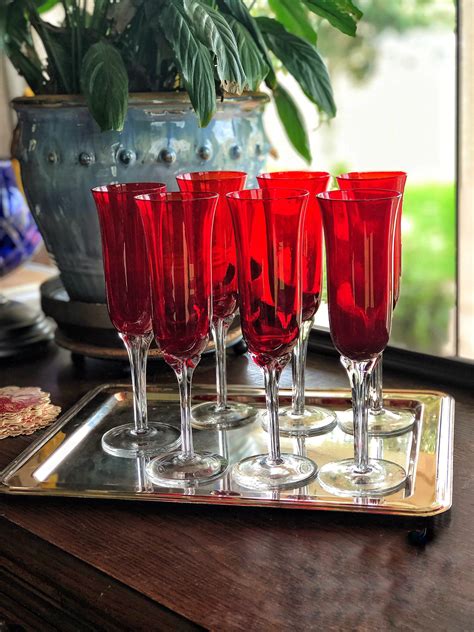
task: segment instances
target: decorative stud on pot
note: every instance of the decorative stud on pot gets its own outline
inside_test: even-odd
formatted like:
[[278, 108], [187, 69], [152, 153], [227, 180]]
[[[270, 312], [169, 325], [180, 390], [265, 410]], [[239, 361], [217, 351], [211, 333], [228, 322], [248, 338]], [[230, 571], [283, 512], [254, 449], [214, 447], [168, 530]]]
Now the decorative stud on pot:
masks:
[[79, 156], [79, 162], [82, 166], [86, 166], [87, 167], [91, 165], [95, 162], [95, 157], [92, 153], [88, 152], [81, 152]]
[[230, 157], [235, 160], [240, 159], [242, 155], [242, 148], [238, 145], [233, 145], [230, 149]]
[[133, 150], [127, 149], [121, 149], [118, 155], [118, 158], [121, 163], [126, 166], [133, 164], [136, 160], [136, 154]]
[[168, 164], [171, 164], [175, 162], [177, 157], [175, 151], [171, 149], [167, 148], [161, 150], [159, 156], [159, 160]]
[[197, 149], [197, 154], [200, 159], [204, 161], [208, 161], [212, 156], [212, 148], [211, 146], [206, 144], [199, 147], [198, 151]]

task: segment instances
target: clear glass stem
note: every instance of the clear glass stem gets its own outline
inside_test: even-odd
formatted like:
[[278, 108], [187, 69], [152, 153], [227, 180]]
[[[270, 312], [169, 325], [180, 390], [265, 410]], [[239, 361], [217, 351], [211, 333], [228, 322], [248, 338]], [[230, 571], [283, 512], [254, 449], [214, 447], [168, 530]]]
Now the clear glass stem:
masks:
[[147, 458], [144, 453], [138, 453], [136, 457], [136, 463], [137, 483], [136, 485], [137, 491], [142, 492], [147, 490], [148, 486], [148, 482], [145, 469], [147, 462]]
[[234, 318], [233, 315], [225, 319], [218, 319], [212, 322], [211, 329], [212, 334], [215, 345], [216, 363], [216, 377], [217, 395], [216, 412], [221, 412], [227, 409], [227, 390], [226, 367], [226, 338], [228, 330]]
[[218, 438], [219, 452], [217, 452], [227, 460], [229, 460], [229, 452], [228, 445], [227, 434], [226, 430], [218, 430]]
[[145, 434], [148, 430], [147, 404], [146, 383], [146, 372], [148, 351], [153, 338], [153, 332], [143, 335], [134, 335], [120, 334], [120, 335], [128, 354], [130, 364], [133, 396], [134, 421], [136, 435]]
[[305, 406], [305, 369], [309, 336], [313, 323], [314, 319], [310, 319], [301, 324], [298, 341], [292, 353], [292, 376], [293, 380], [292, 397], [292, 414], [301, 416], [304, 414]]
[[382, 357], [382, 353], [377, 359], [371, 376], [369, 393], [370, 407], [370, 412], [374, 415], [381, 414], [384, 412], [383, 401], [383, 378]]
[[268, 452], [267, 463], [270, 465], [277, 465], [283, 462], [281, 458], [279, 427], [279, 400], [278, 391], [280, 375], [283, 367], [277, 364], [262, 368], [265, 386], [266, 400], [268, 423]]
[[295, 437], [296, 451], [296, 452], [299, 456], [306, 457], [306, 437], [304, 436], [297, 436], [299, 437]]
[[370, 378], [377, 359], [362, 361], [353, 361], [341, 355], [341, 361], [347, 372], [351, 386], [352, 392], [352, 400], [354, 427], [354, 450], [355, 472], [361, 474], [366, 473], [370, 471], [368, 451], [368, 418], [369, 390]]
[[193, 459], [195, 455], [193, 445], [191, 421], [191, 394], [192, 376], [195, 369], [190, 367], [184, 362], [180, 362], [173, 367], [178, 381], [180, 398], [181, 426], [181, 441], [182, 449], [181, 453], [184, 460]]

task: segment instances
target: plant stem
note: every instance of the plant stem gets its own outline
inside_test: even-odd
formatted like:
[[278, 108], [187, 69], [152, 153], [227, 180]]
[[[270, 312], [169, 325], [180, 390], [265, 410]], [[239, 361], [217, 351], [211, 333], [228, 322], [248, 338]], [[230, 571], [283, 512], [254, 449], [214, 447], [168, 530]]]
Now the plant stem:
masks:
[[30, 20], [33, 26], [43, 43], [48, 55], [54, 63], [54, 65], [58, 73], [63, 84], [63, 88], [67, 93], [71, 93], [70, 85], [67, 76], [63, 71], [60, 61], [54, 51], [54, 45], [51, 45], [51, 38], [33, 2], [28, 2], [28, 9], [30, 13]]

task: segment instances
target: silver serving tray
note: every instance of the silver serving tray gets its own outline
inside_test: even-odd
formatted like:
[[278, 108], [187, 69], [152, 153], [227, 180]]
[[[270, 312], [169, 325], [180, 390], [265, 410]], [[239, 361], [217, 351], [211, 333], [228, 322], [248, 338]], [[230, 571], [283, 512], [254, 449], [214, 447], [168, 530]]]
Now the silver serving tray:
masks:
[[[387, 407], [414, 410], [417, 420], [412, 431], [395, 437], [370, 439], [369, 449], [371, 457], [383, 457], [401, 464], [408, 472], [408, 482], [404, 489], [388, 496], [361, 499], [340, 497], [327, 493], [316, 480], [305, 486], [293, 490], [257, 492], [240, 488], [232, 479], [230, 471], [212, 484], [184, 489], [168, 489], [154, 486], [145, 475], [146, 458], [126, 459], [108, 455], [101, 449], [101, 436], [108, 429], [132, 418], [131, 386], [124, 384], [102, 385], [89, 392], [8, 466], [0, 475], [0, 492], [11, 494], [156, 501], [350, 511], [409, 516], [431, 516], [448, 510], [452, 502], [452, 477], [454, 400], [446, 394], [432, 391], [401, 390], [385, 392]], [[254, 422], [239, 429], [225, 431], [193, 430], [195, 448], [225, 452], [231, 465], [244, 457], [266, 451], [267, 436], [258, 415]], [[320, 466], [329, 461], [347, 458], [353, 454], [353, 439], [337, 427], [329, 433], [305, 439], [281, 438], [282, 451], [306, 454]], [[179, 427], [179, 402], [176, 390], [151, 388], [148, 392], [150, 418], [165, 421]], [[346, 390], [321, 391], [307, 390], [306, 402], [339, 411], [350, 407], [350, 392]], [[263, 389], [244, 386], [229, 386], [229, 398], [243, 402], [249, 402], [263, 410], [265, 399]], [[193, 389], [193, 403], [214, 398], [212, 387], [195, 385]], [[280, 404], [285, 405], [291, 402], [291, 391], [280, 389]]]

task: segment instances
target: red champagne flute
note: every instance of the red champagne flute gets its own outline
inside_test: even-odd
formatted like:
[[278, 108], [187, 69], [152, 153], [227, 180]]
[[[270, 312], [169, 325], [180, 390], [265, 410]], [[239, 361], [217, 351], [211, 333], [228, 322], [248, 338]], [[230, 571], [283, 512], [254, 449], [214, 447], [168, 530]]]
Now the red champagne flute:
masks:
[[398, 490], [405, 484], [406, 474], [403, 468], [392, 462], [368, 457], [368, 414], [370, 377], [376, 362], [389, 340], [393, 305], [394, 282], [393, 265], [395, 232], [401, 192], [380, 189], [361, 189], [354, 191], [337, 191], [325, 192], [318, 195], [323, 218], [326, 250], [329, 316], [331, 335], [335, 346], [341, 355], [341, 361], [347, 372], [351, 384], [354, 427], [354, 458], [324, 465], [318, 474], [321, 485], [332, 493], [353, 496], [368, 496], [388, 494]]
[[[319, 407], [305, 405], [305, 370], [308, 341], [315, 315], [321, 302], [323, 237], [321, 216], [316, 194], [327, 190], [332, 176], [327, 172], [293, 171], [285, 171], [262, 174], [256, 177], [261, 189], [287, 188], [303, 189], [309, 192], [309, 196], [303, 232], [302, 257], [302, 322], [299, 338], [292, 355], [292, 364], [293, 386], [291, 407], [280, 408], [280, 434], [284, 436], [308, 436], [320, 434], [332, 430], [336, 423], [336, 415], [332, 411]], [[266, 417], [263, 424], [266, 430]]]
[[150, 265], [152, 292], [152, 321], [155, 338], [161, 349], [165, 360], [174, 370], [179, 384], [181, 413], [181, 451], [152, 459], [147, 467], [147, 473], [152, 482], [169, 487], [181, 487], [210, 481], [222, 475], [226, 471], [227, 461], [222, 456], [208, 452], [194, 452], [191, 424], [191, 393], [192, 375], [208, 342], [211, 304], [211, 240], [214, 215], [219, 196], [214, 193], [154, 193], [137, 196], [136, 201], [140, 211], [144, 226]]
[[212, 296], [213, 304], [211, 328], [216, 350], [216, 371], [217, 401], [198, 404], [192, 408], [193, 425], [200, 428], [213, 428], [228, 429], [245, 425], [253, 420], [257, 412], [255, 408], [243, 403], [228, 401], [227, 394], [226, 363], [226, 335], [235, 315], [238, 305], [237, 270], [234, 231], [227, 201], [225, 195], [230, 192], [242, 190], [245, 186], [246, 173], [237, 171], [206, 171], [179, 174], [176, 178], [181, 191], [194, 192], [214, 192], [220, 194], [214, 221], [212, 245]]
[[278, 385], [282, 369], [286, 366], [297, 343], [300, 331], [302, 298], [301, 283], [301, 248], [304, 217], [309, 196], [308, 191], [285, 189], [257, 189], [231, 193], [227, 195], [235, 230], [237, 253], [240, 315], [243, 334], [253, 361], [262, 369], [265, 383], [268, 423], [268, 455], [261, 454], [247, 458], [233, 466], [232, 477], [240, 486], [253, 489], [275, 489], [300, 486], [316, 475], [317, 467], [311, 460], [297, 455], [280, 453], [278, 409]]
[[151, 303], [148, 265], [142, 223], [133, 197], [139, 193], [163, 191], [167, 188], [162, 183], [128, 183], [124, 184], [111, 184], [94, 188], [92, 192], [97, 208], [101, 233], [107, 304], [110, 319], [123, 341], [129, 357], [132, 379], [134, 423], [119, 426], [106, 432], [102, 438], [103, 449], [110, 454], [129, 458], [157, 452], [175, 447], [179, 442], [179, 433], [171, 425], [160, 423], [149, 423], [147, 418], [146, 369], [148, 350], [152, 340]]
[[395, 308], [399, 298], [400, 293], [401, 271], [402, 260], [401, 256], [402, 250], [401, 227], [403, 196], [408, 173], [401, 171], [368, 171], [364, 172], [348, 172], [335, 176], [340, 190], [375, 189], [386, 189], [401, 192], [402, 198], [395, 228], [394, 265], [394, 301], [393, 308]]
[[[341, 190], [350, 190], [383, 188], [401, 192], [402, 198], [395, 229], [394, 268], [394, 309], [400, 295], [401, 275], [401, 255], [402, 251], [401, 228], [401, 221], [403, 198], [407, 175], [404, 171], [369, 171], [367, 172], [348, 172], [337, 177], [338, 185]], [[397, 411], [385, 409], [383, 403], [382, 355], [372, 374], [370, 391], [369, 434], [375, 436], [387, 436], [400, 434], [409, 430], [413, 427], [415, 416], [409, 411]], [[343, 430], [349, 433], [353, 433], [353, 422], [350, 410], [340, 420], [340, 424]]]

